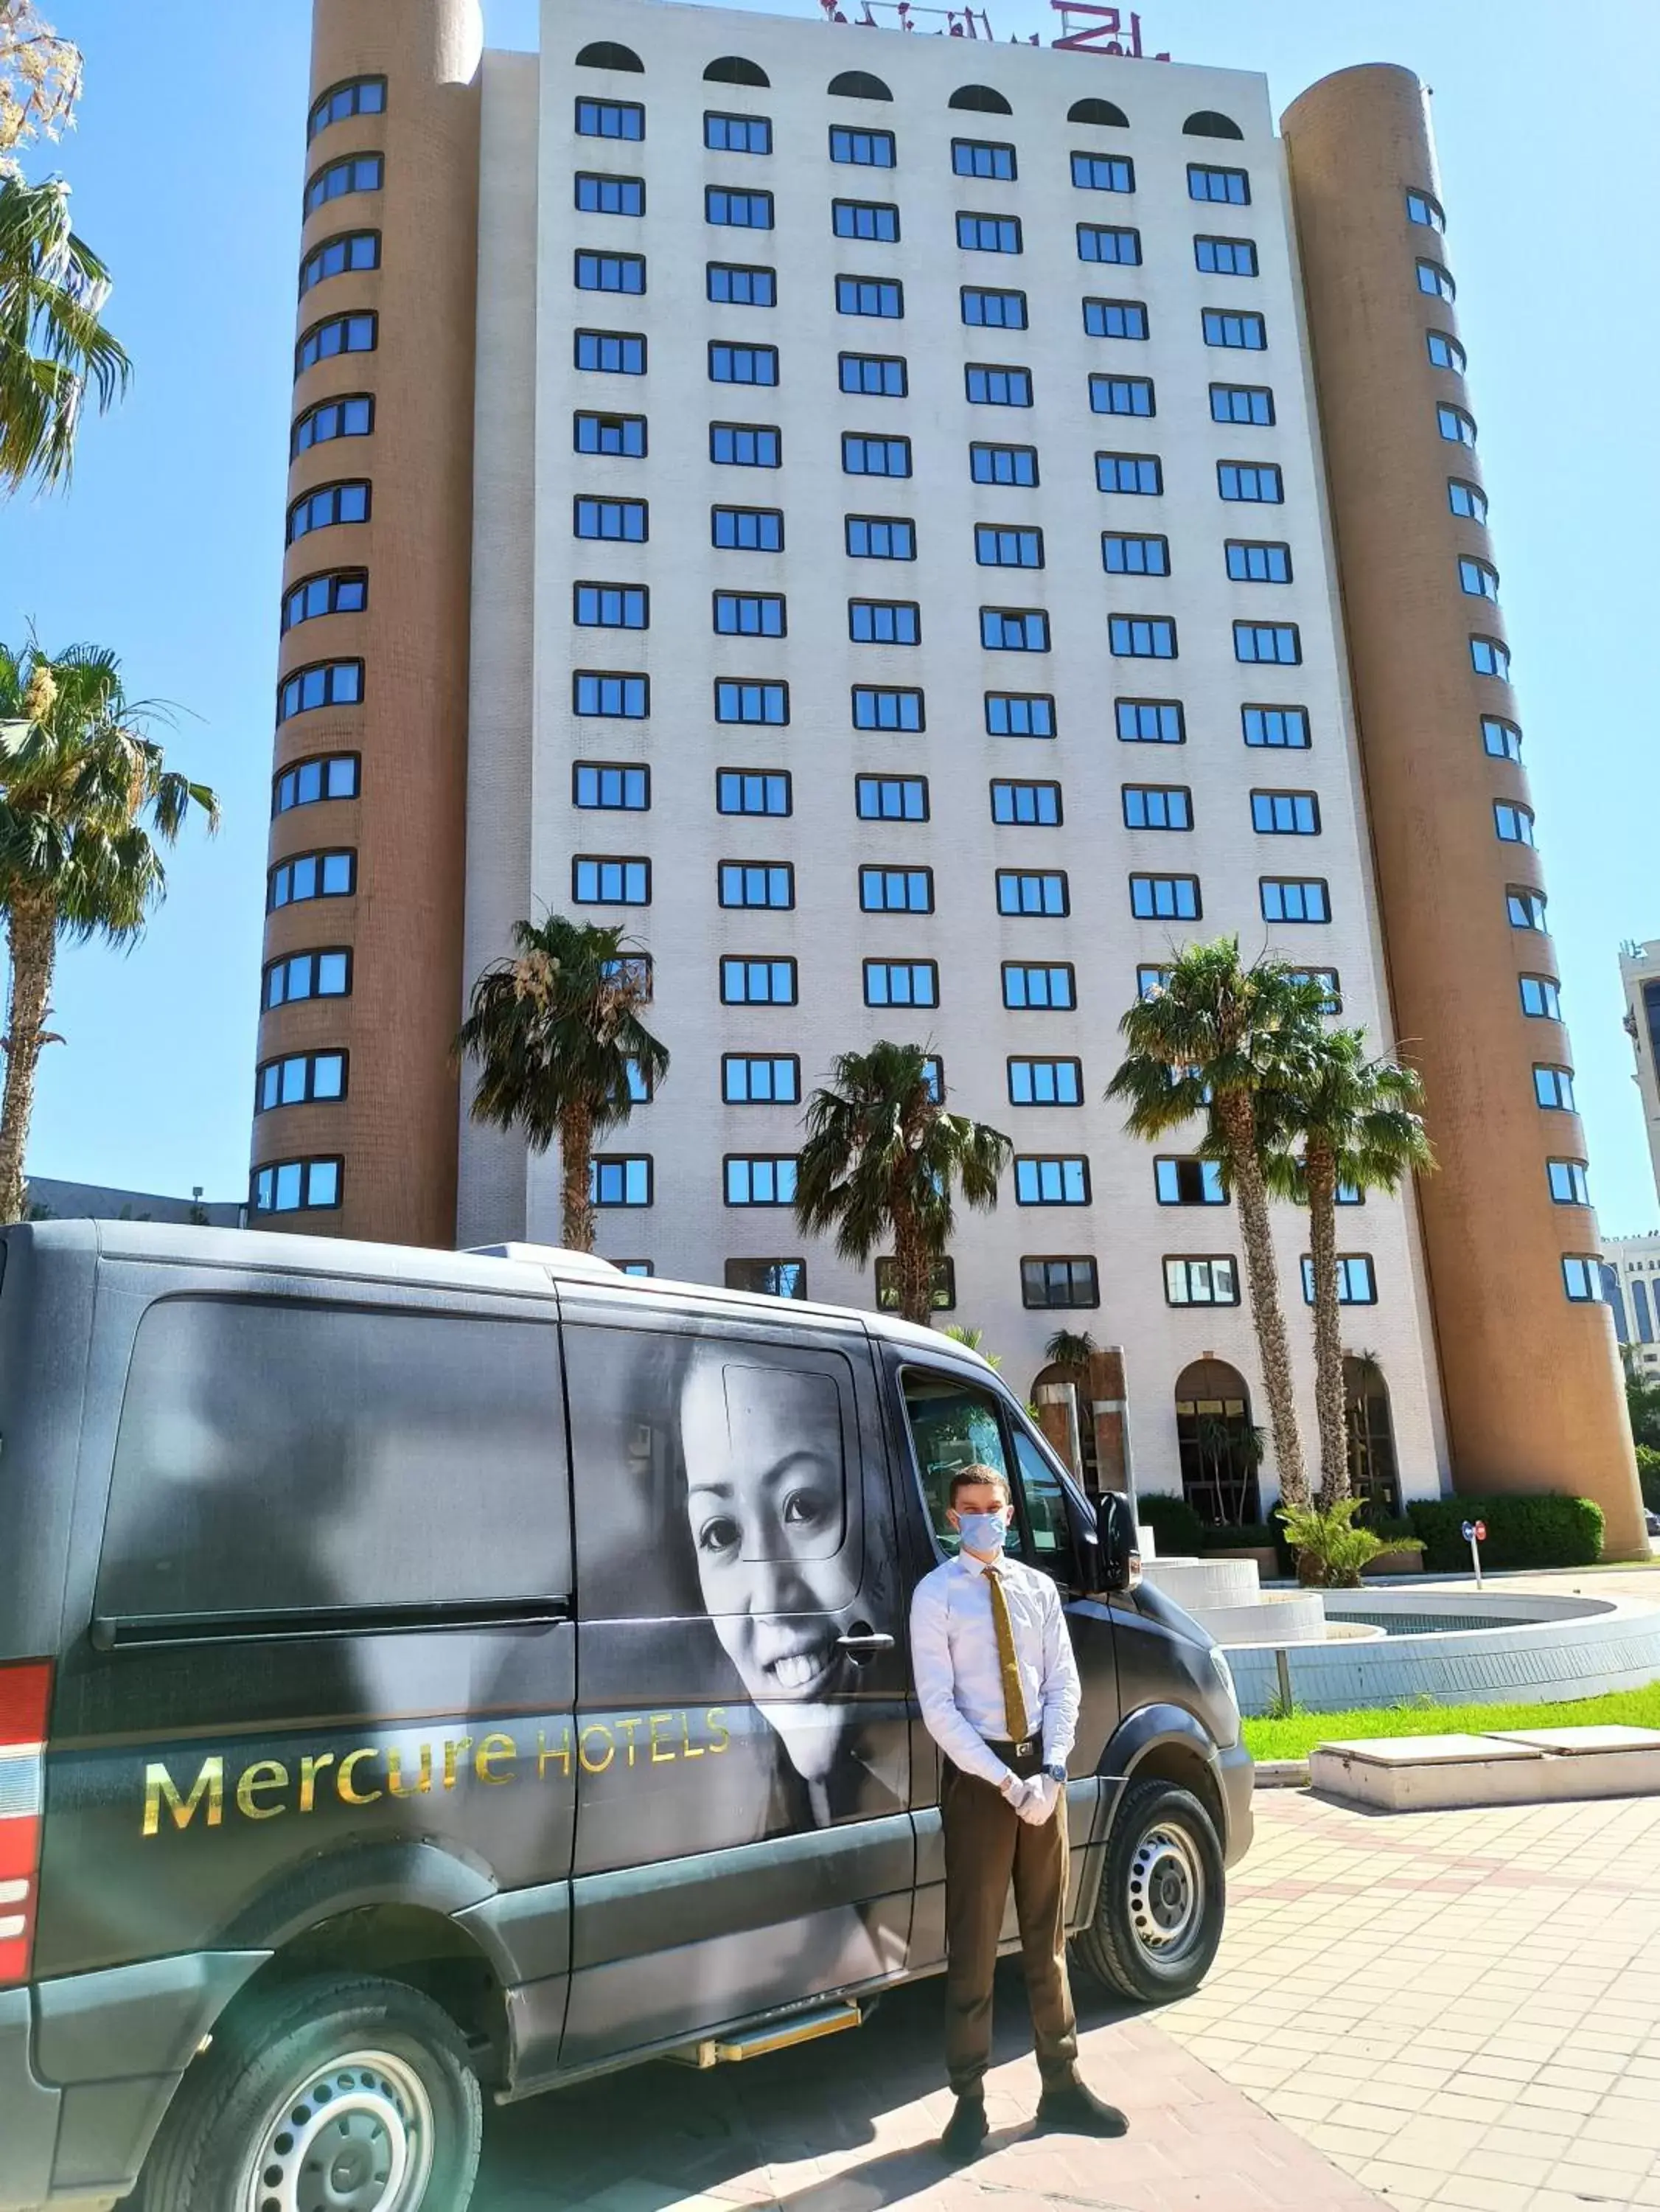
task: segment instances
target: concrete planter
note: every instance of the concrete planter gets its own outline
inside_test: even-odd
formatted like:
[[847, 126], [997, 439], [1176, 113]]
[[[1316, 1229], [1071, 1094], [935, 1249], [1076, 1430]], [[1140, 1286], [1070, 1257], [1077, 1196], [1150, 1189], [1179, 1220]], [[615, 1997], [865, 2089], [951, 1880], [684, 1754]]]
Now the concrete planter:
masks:
[[1423, 1553], [1417, 1551], [1395, 1551], [1382, 1553], [1362, 1570], [1363, 1575], [1397, 1575], [1409, 1573], [1421, 1573], [1423, 1570]]
[[1261, 1578], [1271, 1580], [1278, 1578], [1281, 1573], [1277, 1552], [1272, 1546], [1209, 1548], [1203, 1555], [1207, 1560], [1236, 1560], [1254, 1562]]

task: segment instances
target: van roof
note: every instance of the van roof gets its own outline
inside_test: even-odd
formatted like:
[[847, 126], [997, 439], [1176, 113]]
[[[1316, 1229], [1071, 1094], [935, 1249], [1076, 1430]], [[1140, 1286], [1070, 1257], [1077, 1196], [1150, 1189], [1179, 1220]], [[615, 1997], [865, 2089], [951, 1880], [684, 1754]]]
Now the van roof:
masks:
[[551, 1283], [597, 1282], [645, 1296], [682, 1295], [743, 1308], [781, 1310], [796, 1321], [810, 1317], [857, 1324], [875, 1335], [985, 1364], [969, 1347], [890, 1314], [742, 1291], [703, 1283], [630, 1276], [599, 1256], [552, 1246], [517, 1242], [461, 1252], [278, 1232], [136, 1221], [81, 1219], [11, 1224], [3, 1234], [63, 1250], [86, 1249], [115, 1259], [161, 1261], [270, 1273], [301, 1273], [427, 1286], [544, 1293]]

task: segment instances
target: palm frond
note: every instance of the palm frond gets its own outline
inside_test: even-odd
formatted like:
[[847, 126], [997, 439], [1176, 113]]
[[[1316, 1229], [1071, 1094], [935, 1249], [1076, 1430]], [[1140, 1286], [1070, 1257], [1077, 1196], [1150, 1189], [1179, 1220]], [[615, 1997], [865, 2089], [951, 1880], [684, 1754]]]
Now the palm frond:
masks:
[[68, 482], [83, 405], [89, 390], [100, 411], [106, 411], [125, 390], [131, 374], [130, 360], [100, 319], [112, 285], [109, 270], [70, 227], [67, 186], [56, 179], [32, 186], [15, 178], [0, 179], [0, 489], [15, 492], [32, 481], [48, 489]]

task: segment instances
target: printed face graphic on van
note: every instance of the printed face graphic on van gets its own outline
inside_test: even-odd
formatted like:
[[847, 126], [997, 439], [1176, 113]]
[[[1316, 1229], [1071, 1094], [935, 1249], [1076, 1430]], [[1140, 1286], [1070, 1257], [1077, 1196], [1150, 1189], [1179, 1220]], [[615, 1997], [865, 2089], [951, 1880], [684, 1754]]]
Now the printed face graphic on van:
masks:
[[857, 1589], [857, 1548], [847, 1542], [846, 1479], [838, 1392], [828, 1376], [731, 1362], [712, 1355], [695, 1359], [683, 1389], [681, 1410], [688, 1520], [703, 1600], [724, 1650], [804, 1780], [822, 1780], [839, 1755], [840, 1730], [824, 1702], [847, 1686], [851, 1665], [837, 1643]]

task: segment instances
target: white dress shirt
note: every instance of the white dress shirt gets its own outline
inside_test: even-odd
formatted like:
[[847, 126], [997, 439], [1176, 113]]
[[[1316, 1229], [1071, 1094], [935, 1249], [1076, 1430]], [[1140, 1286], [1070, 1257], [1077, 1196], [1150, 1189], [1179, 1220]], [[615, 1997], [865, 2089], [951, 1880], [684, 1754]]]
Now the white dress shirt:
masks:
[[[1000, 1787], [1010, 1771], [986, 1742], [1009, 1739], [1003, 1675], [984, 1563], [964, 1553], [936, 1567], [919, 1583], [912, 1597], [910, 1627], [916, 1688], [925, 1726], [954, 1766]], [[1006, 1556], [996, 1562], [1007, 1602], [1029, 1730], [1042, 1734], [1045, 1763], [1066, 1763], [1073, 1748], [1081, 1698], [1078, 1670], [1058, 1591], [1050, 1577]]]

